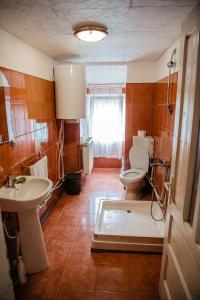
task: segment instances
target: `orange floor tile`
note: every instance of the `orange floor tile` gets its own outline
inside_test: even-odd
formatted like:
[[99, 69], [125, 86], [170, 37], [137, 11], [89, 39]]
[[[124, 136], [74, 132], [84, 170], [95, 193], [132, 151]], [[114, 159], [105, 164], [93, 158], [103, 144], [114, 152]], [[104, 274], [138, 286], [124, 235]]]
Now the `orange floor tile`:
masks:
[[17, 299], [30, 300], [65, 300], [69, 299], [74, 300], [91, 300], [108, 300], [144, 300], [159, 299], [158, 292], [158, 287], [161, 259], [161, 255], [149, 254], [105, 252], [90, 252], [91, 238], [99, 202], [101, 198], [118, 199], [124, 199], [124, 190], [119, 180], [119, 169], [94, 169], [83, 185], [81, 194], [77, 196], [63, 195], [46, 221], [42, 226], [43, 233], [47, 249], [49, 260], [49, 268], [43, 272], [29, 276], [28, 283], [17, 291]]

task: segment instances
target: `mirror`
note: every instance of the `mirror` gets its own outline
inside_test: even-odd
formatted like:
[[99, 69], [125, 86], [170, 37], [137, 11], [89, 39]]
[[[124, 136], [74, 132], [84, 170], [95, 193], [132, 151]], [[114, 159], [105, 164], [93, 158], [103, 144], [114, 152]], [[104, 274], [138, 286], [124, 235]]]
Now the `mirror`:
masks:
[[5, 142], [12, 141], [14, 137], [13, 130], [11, 115], [11, 106], [10, 87], [8, 81], [6, 77], [3, 73], [4, 72], [0, 71], [0, 144], [4, 143]]

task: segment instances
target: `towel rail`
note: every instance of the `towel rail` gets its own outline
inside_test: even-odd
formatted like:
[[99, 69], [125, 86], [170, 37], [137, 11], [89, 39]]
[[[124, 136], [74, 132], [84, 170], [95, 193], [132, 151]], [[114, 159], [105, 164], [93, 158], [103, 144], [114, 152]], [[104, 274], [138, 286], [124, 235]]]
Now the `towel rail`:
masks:
[[23, 169], [27, 168], [29, 169], [32, 164], [35, 163], [43, 157], [47, 155], [48, 154], [44, 154], [44, 155], [40, 152], [39, 152], [33, 156], [33, 157], [29, 159], [28, 158], [26, 163], [22, 162], [21, 163], [21, 168], [23, 172]]

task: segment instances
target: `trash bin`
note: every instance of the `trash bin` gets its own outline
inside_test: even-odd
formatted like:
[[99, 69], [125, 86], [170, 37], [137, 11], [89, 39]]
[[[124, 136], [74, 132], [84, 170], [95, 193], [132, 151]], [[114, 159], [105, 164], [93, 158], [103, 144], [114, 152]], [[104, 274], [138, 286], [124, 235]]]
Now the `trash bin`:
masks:
[[65, 177], [64, 187], [66, 192], [71, 195], [75, 195], [79, 194], [81, 190], [82, 178], [82, 172], [80, 169], [80, 171], [72, 173], [66, 174]]

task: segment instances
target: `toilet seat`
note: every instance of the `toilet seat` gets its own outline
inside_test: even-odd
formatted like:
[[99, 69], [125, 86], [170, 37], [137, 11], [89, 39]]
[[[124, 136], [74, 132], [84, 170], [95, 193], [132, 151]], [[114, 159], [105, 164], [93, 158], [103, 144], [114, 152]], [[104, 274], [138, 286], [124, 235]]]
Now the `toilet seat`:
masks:
[[120, 178], [125, 180], [127, 183], [136, 182], [142, 180], [146, 174], [146, 171], [144, 170], [139, 169], [135, 168], [131, 168], [133, 169], [130, 169], [121, 173], [120, 176]]

